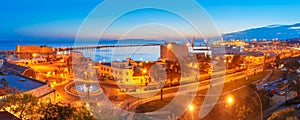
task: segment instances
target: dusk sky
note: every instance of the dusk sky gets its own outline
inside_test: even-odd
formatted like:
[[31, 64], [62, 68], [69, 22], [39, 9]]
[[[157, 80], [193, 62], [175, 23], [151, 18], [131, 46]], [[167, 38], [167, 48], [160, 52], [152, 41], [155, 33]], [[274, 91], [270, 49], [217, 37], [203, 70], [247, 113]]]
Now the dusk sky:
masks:
[[[45, 1], [35, 0], [8, 0], [4, 1], [1, 1], [0, 6], [1, 13], [0, 22], [0, 40], [27, 39], [38, 39], [42, 38], [51, 39], [74, 39], [77, 31], [85, 18], [93, 9], [95, 7], [103, 1], [99, 0], [49, 0]], [[207, 12], [216, 25], [220, 33], [226, 33], [239, 31], [255, 27], [260, 27], [275, 24], [292, 24], [300, 22], [300, 16], [298, 12], [300, 7], [300, 0], [253, 0], [249, 1], [233, 0], [196, 0]], [[181, 28], [187, 32], [180, 33], [187, 37], [196, 36], [191, 27], [175, 15], [173, 15], [157, 10], [152, 10], [146, 9], [127, 14], [112, 26], [108, 32], [106, 38], [110, 39], [114, 39], [114, 33], [118, 34], [118, 31], [129, 29], [128, 27], [137, 27], [138, 23], [142, 24], [151, 23], [166, 24], [175, 28]], [[125, 38], [162, 39], [173, 39], [175, 38], [165, 36], [175, 31], [166, 29], [156, 24], [156, 29], [161, 29], [161, 31], [154, 30], [154, 31], [149, 30], [152, 26], [146, 25], [137, 29], [138, 31], [129, 32]], [[198, 12], [193, 12], [193, 8], [181, 8], [184, 10], [189, 10], [192, 15]], [[86, 38], [93, 38], [93, 35], [89, 36], [87, 34]], [[169, 3], [173, 5], [177, 3]], [[154, 32], [150, 34], [149, 32]]]

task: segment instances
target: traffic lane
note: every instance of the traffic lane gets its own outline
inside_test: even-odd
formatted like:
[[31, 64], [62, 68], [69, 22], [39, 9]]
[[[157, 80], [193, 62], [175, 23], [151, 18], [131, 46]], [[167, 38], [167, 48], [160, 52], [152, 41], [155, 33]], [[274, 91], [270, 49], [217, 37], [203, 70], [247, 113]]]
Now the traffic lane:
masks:
[[[211, 88], [210, 82], [199, 82], [201, 83], [196, 83], [183, 85], [176, 87], [168, 88], [164, 88], [163, 90], [163, 94], [170, 94], [180, 92], [188, 92], [189, 94], [191, 93], [195, 93], [199, 91], [207, 92], [202, 90], [207, 90], [210, 86]], [[219, 89], [220, 88], [222, 88], [221, 84], [225, 84], [227, 82], [231, 82], [231, 80], [237, 80], [235, 79], [239, 77], [243, 77], [245, 76], [241, 73], [242, 74], [238, 74], [224, 78], [227, 80], [223, 80], [225, 79], [221, 77], [213, 79], [214, 83], [211, 85], [214, 86], [216, 90], [218, 88], [216, 87], [217, 85]], [[160, 95], [160, 89], [156, 89], [156, 90], [147, 91], [143, 91], [139, 93], [140, 92], [133, 93], [129, 93], [129, 95], [135, 96], [141, 94], [144, 96], [149, 96], [153, 95], [158, 96]], [[222, 92], [222, 89], [220, 89], [218, 90]], [[242, 75], [244, 76], [239, 76]]]
[[62, 99], [60, 100], [59, 101], [67, 103], [71, 103], [75, 102], [80, 101], [80, 98], [76, 96], [71, 95], [66, 92], [65, 89], [64, 90], [66, 84], [62, 85], [54, 87], [54, 88], [56, 91], [58, 99]]
[[[237, 76], [241, 78], [246, 76], [241, 72], [241, 73], [237, 73], [233, 75], [229, 76], [226, 76], [226, 80], [224, 82], [224, 77], [220, 77], [212, 80], [215, 81], [213, 88], [214, 87], [215, 87], [214, 91], [208, 92], [208, 94], [210, 94], [217, 95], [221, 95], [222, 91], [222, 84], [226, 83], [227, 82], [231, 81], [231, 79], [237, 80], [238, 79]], [[165, 94], [164, 92], [164, 97], [173, 97], [179, 94], [181, 95], [185, 95], [189, 94], [190, 96], [190, 89], [191, 88], [187, 87], [189, 85], [186, 85], [187, 89], [186, 91], [175, 92], [174, 88], [170, 88], [170, 90], [167, 90]], [[206, 90], [210, 87], [210, 83], [206, 82], [204, 83], [200, 83], [197, 91]], [[154, 99], [159, 99], [160, 96], [158, 95], [152, 97], [143, 99], [143, 100], [147, 101], [156, 100]], [[131, 106], [131, 108], [134, 108], [137, 103], [136, 101], [133, 101], [134, 105]], [[220, 93], [218, 94], [218, 90]], [[215, 101], [210, 101], [213, 102]], [[212, 92], [214, 93], [211, 93]]]
[[[242, 72], [236, 73], [225, 76], [218, 77], [211, 79], [213, 80], [202, 81], [199, 83], [194, 83], [182, 85], [174, 87], [166, 88], [163, 89], [163, 94], [167, 94], [171, 93], [178, 92], [178, 91], [180, 87], [180, 91], [191, 91], [191, 93], [198, 90], [201, 90], [209, 88], [209, 87], [214, 86], [220, 85], [226, 83], [224, 82], [229, 82], [245, 77], [244, 71]], [[160, 89], [158, 89], [154, 90], [144, 91], [140, 93], [139, 92], [133, 93], [128, 93], [129, 95], [136, 96], [136, 95], [143, 94], [143, 96], [156, 95], [160, 95]], [[203, 87], [207, 87], [207, 88], [203, 88]], [[196, 89], [191, 89], [194, 88]], [[222, 89], [221, 90], [222, 92]]]
[[[208, 79], [204, 80], [202, 80], [201, 79], [200, 84], [198, 83], [191, 83], [191, 85], [196, 84], [199, 84], [200, 88], [202, 86], [204, 86], [209, 85], [212, 80], [213, 83], [221, 81], [219, 80], [215, 80], [213, 79], [219, 78], [223, 78], [225, 79], [225, 76], [219, 76], [220, 74], [222, 75], [225, 75], [225, 71], [224, 70], [223, 73], [224, 74], [220, 73], [221, 72], [222, 72], [221, 70], [217, 75], [213, 74], [213, 76]], [[226, 75], [226, 79], [233, 80], [237, 79], [235, 78], [240, 78], [242, 75], [244, 78], [245, 74], [246, 73], [247, 73], [252, 70], [244, 70], [246, 71], [242, 71]], [[170, 90], [171, 92], [175, 91], [175, 92], [179, 89], [177, 88], [183, 85], [181, 81], [179, 86], [167, 87], [169, 85], [164, 85], [167, 86], [163, 89], [168, 93]], [[99, 83], [101, 86], [109, 88], [110, 87], [115, 88], [119, 88], [119, 85], [115, 84], [108, 83], [104, 82], [100, 82], [99, 80]], [[206, 75], [200, 75], [200, 77], [198, 78], [202, 79], [208, 76]], [[127, 88], [135, 88], [136, 86], [137, 85], [132, 85]], [[147, 91], [143, 91], [146, 92], [151, 92], [151, 90]], [[186, 81], [190, 81], [192, 80], [188, 80]], [[223, 81], [224, 81], [224, 80], [220, 80]], [[177, 79], [179, 79], [178, 77]], [[185, 88], [184, 86], [183, 88]], [[152, 92], [151, 94], [153, 94]]]

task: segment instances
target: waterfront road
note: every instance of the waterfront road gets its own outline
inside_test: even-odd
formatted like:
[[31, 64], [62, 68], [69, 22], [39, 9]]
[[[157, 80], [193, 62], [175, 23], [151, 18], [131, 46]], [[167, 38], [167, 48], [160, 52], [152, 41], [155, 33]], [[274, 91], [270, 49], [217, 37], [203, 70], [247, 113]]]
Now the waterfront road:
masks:
[[[173, 97], [177, 95], [189, 95], [191, 91], [190, 88], [195, 86], [195, 84], [198, 84], [199, 85], [197, 91], [206, 90], [212, 86], [209, 84], [214, 83], [211, 85], [215, 86], [230, 82], [234, 82], [234, 81], [247, 76], [253, 75], [254, 73], [252, 69], [248, 69], [250, 70], [247, 70], [235, 73], [228, 75], [227, 74], [224, 81], [224, 77], [222, 77], [212, 78], [210, 82], [210, 80], [202, 81], [198, 83], [195, 83], [178, 86], [177, 87], [165, 88], [163, 90], [163, 97], [165, 98], [169, 97]], [[146, 98], [141, 99], [135, 98], [131, 98], [121, 102], [122, 103], [115, 103], [120, 107], [124, 109], [126, 108], [129, 107], [129, 111], [134, 112], [135, 112], [136, 108], [139, 104], [141, 104], [155, 100], [159, 100], [160, 99], [160, 95], [157, 89], [152, 91], [143, 91], [141, 92], [139, 91], [131, 93], [126, 93], [132, 95], [137, 95], [137, 96], [142, 93], [143, 96], [147, 96], [147, 94], [152, 95], [155, 93], [157, 93], [156, 95]], [[256, 72], [259, 72], [263, 70], [258, 68]], [[178, 92], [178, 88], [184, 89], [180, 91], [181, 92]], [[125, 114], [127, 113], [122, 113], [116, 112], [116, 114]], [[130, 103], [128, 107], [127, 105], [127, 103]], [[130, 116], [133, 116], [133, 114], [130, 114]]]

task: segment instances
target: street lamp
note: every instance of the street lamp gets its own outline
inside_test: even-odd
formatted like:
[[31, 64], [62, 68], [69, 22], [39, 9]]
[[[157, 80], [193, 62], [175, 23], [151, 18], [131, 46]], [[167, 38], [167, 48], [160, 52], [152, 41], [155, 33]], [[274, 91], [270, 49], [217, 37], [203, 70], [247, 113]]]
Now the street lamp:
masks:
[[191, 103], [188, 107], [190, 111], [193, 111], [194, 109], [193, 105]]
[[227, 102], [230, 106], [233, 102], [233, 98], [232, 97], [228, 97], [227, 100]]
[[162, 81], [160, 81], [160, 85], [161, 89], [160, 91], [161, 93], [161, 97], [160, 95], [162, 101], [163, 99], [163, 91], [164, 85]]
[[[226, 100], [227, 105], [228, 103], [229, 108], [232, 107], [231, 106], [234, 102], [234, 100], [232, 96], [229, 96]], [[229, 111], [230, 109], [230, 115], [229, 116], [231, 120], [231, 116], [232, 112], [231, 113], [232, 110], [230, 108]]]
[[142, 71], [145, 82], [146, 87], [148, 84], [147, 77], [146, 79], [145, 75], [147, 72], [146, 68], [145, 70], [144, 68], [143, 71]]
[[192, 120], [194, 120], [193, 109], [194, 111], [194, 106], [191, 104], [189, 104], [188, 108], [191, 113]]
[[171, 49], [172, 48], [172, 44], [169, 43], [167, 46], [168, 49]]
[[143, 74], [146, 74], [147, 72], [147, 70], [145, 69], [143, 69]]

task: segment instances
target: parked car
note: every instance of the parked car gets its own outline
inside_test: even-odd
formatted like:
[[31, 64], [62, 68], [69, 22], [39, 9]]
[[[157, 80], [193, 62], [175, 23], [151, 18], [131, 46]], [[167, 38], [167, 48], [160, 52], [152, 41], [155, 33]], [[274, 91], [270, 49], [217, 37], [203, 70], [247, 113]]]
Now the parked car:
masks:
[[271, 92], [275, 89], [270, 88], [266, 88], [266, 90], [269, 92]]
[[296, 80], [291, 81], [295, 84], [297, 84]]
[[282, 81], [287, 80], [285, 78], [281, 78], [278, 80]]
[[271, 92], [272, 93], [274, 94], [277, 93], [277, 90], [272, 89]]
[[299, 75], [300, 73], [300, 69], [299, 67], [296, 71]]
[[289, 83], [288, 82], [288, 80], [283, 80], [282, 82], [285, 84]]
[[264, 84], [264, 87], [267, 87], [273, 85], [269, 82], [268, 82]]
[[295, 107], [295, 109], [300, 109], [300, 104], [297, 104]]
[[275, 86], [277, 86], [277, 89], [281, 90], [279, 89], [284, 89], [285, 87], [286, 86], [282, 83], [279, 83]]
[[283, 96], [287, 93], [284, 91], [278, 91], [277, 94], [281, 96]]
[[3, 72], [3, 75], [8, 75], [10, 73], [7, 72]]

